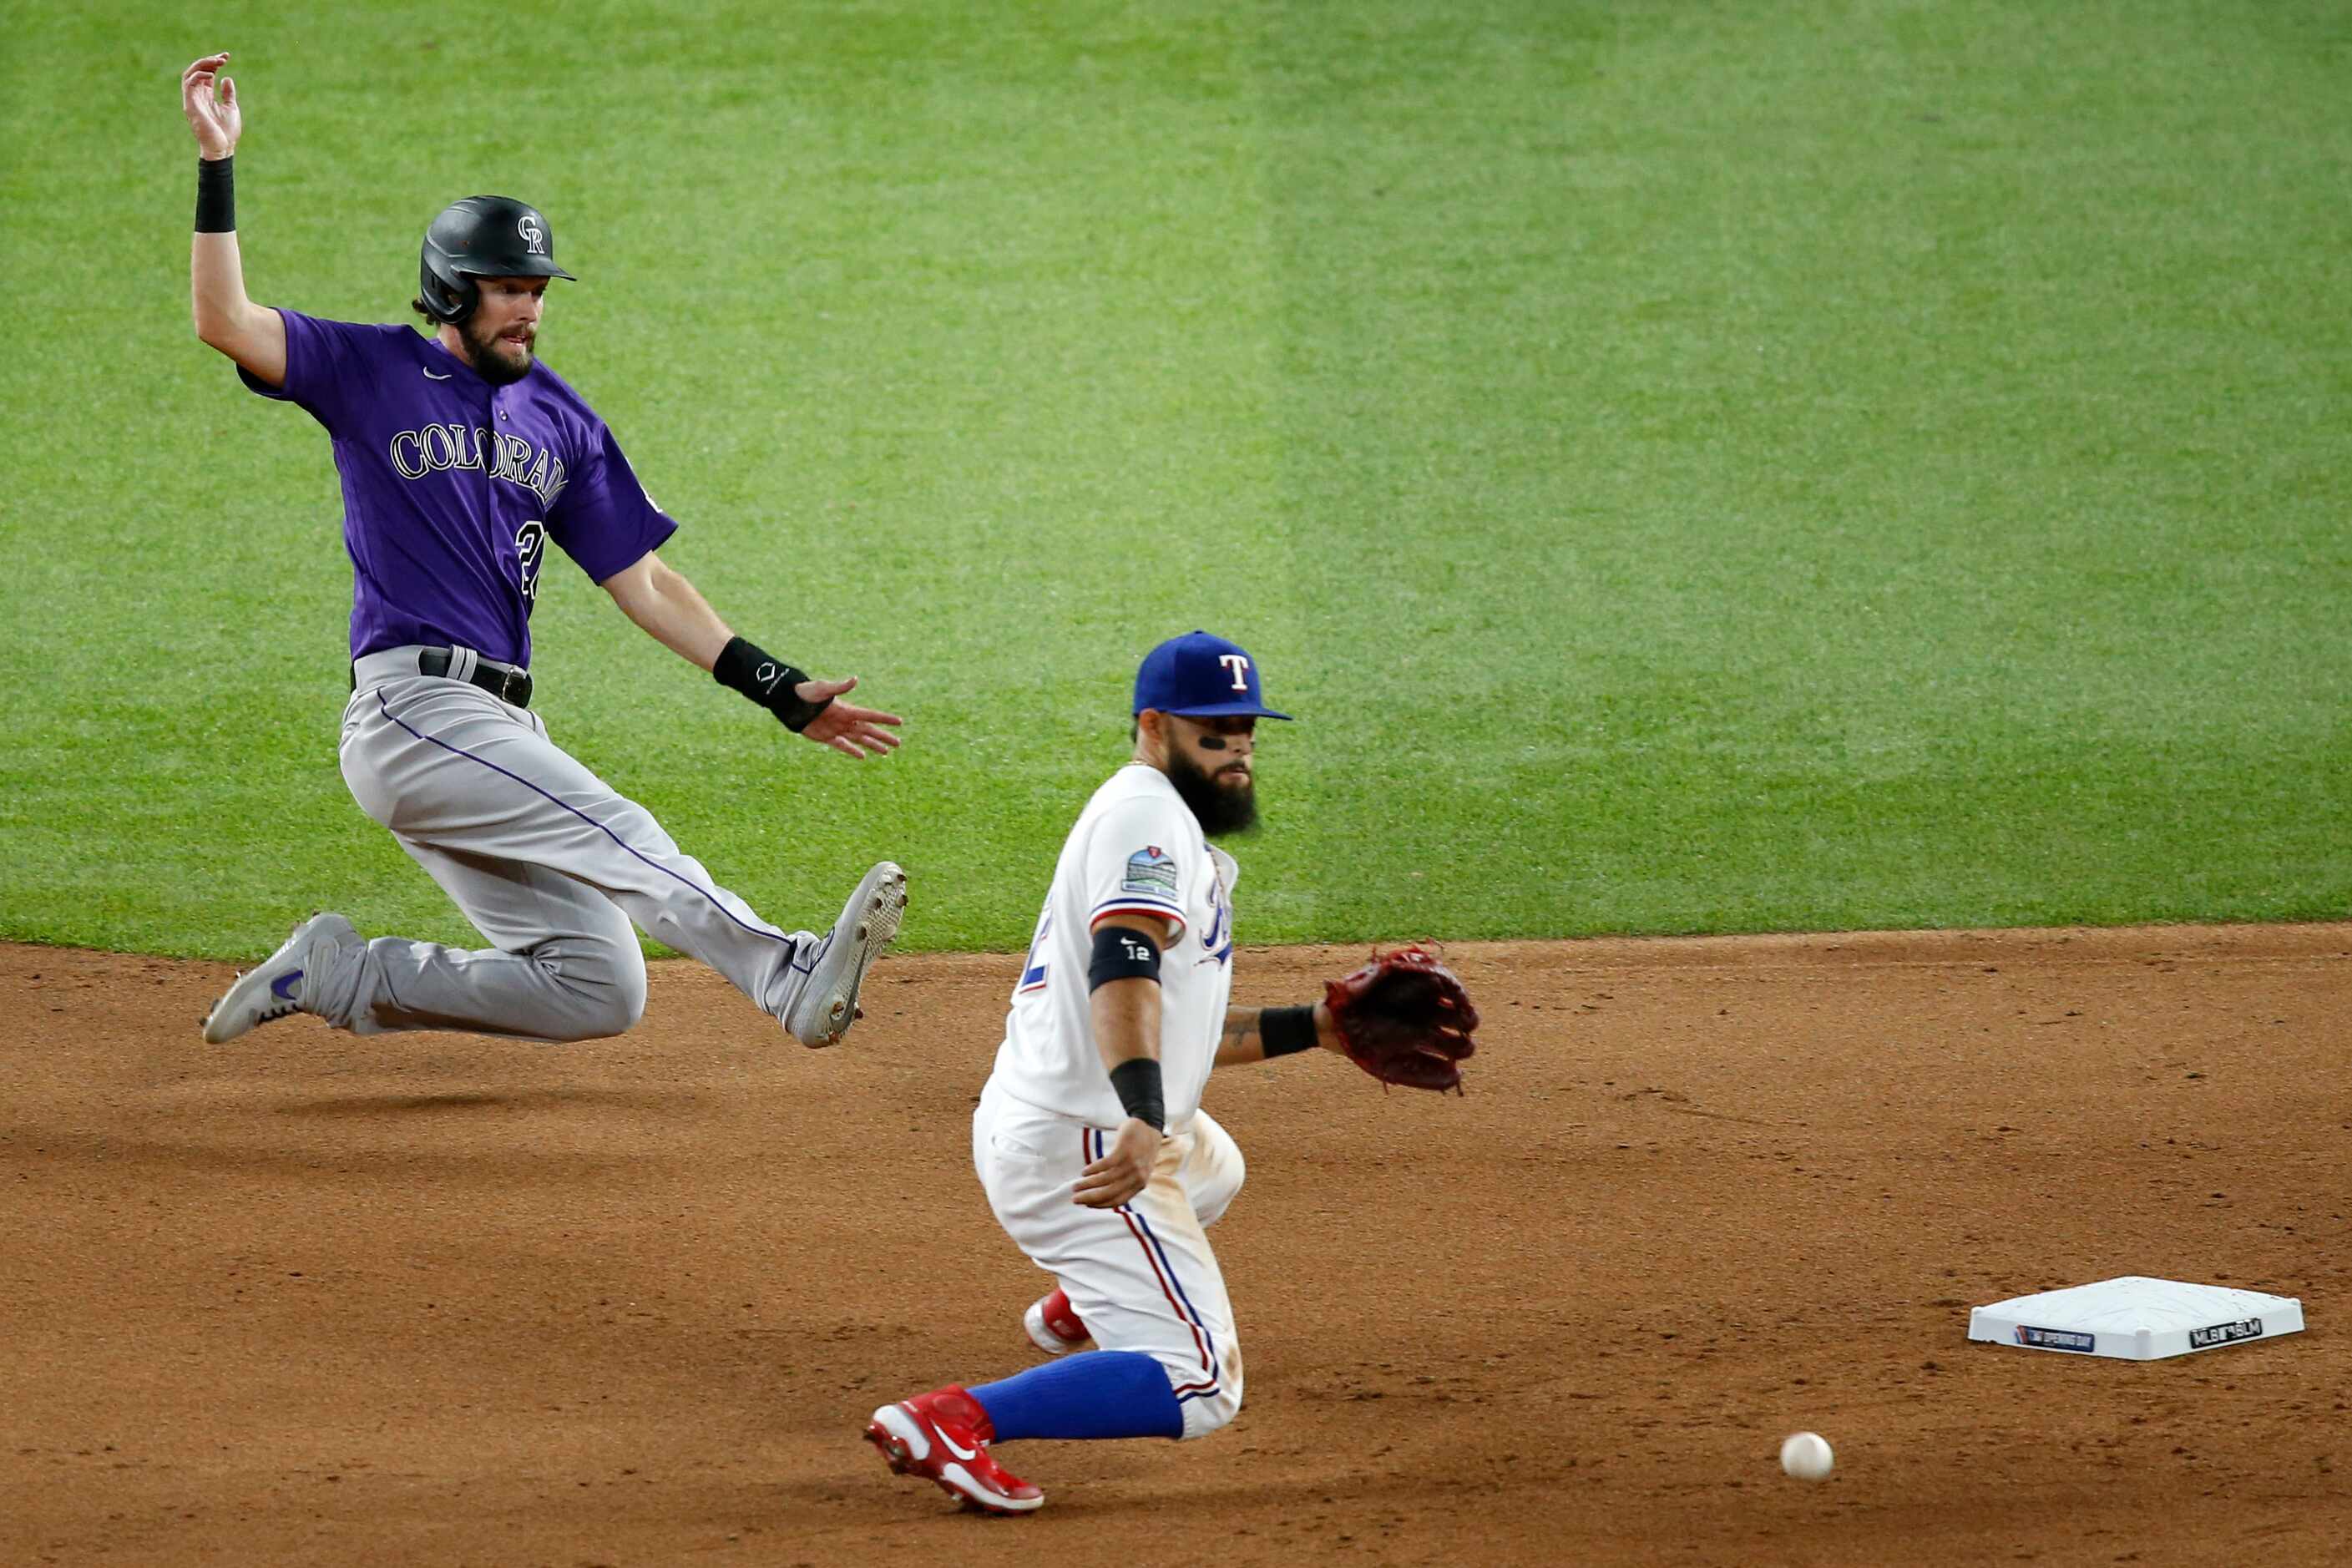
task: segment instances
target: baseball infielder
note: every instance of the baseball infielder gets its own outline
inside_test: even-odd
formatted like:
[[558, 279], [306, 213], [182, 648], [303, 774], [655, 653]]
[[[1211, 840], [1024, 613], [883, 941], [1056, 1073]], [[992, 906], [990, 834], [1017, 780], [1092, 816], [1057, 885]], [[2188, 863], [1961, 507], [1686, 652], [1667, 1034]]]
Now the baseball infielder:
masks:
[[[1199, 1105], [1211, 1070], [1314, 1047], [1349, 1048], [1327, 1005], [1265, 1009], [1230, 1007], [1234, 859], [1209, 841], [1253, 822], [1256, 721], [1288, 717], [1265, 707], [1256, 663], [1235, 643], [1197, 631], [1153, 648], [1134, 684], [1134, 756], [1093, 795], [1066, 839], [1012, 1000], [1004, 1037], [973, 1119], [973, 1162], [996, 1218], [1017, 1245], [1059, 1284], [1025, 1313], [1028, 1337], [1057, 1360], [982, 1387], [951, 1385], [875, 1410], [865, 1433], [895, 1471], [929, 1478], [965, 1504], [999, 1514], [1038, 1509], [1043, 1492], [998, 1466], [990, 1446], [1020, 1438], [1199, 1437], [1230, 1422], [1244, 1398], [1244, 1361], [1224, 1283], [1204, 1231], [1223, 1215], [1244, 1182], [1244, 1160], [1233, 1139]], [[1441, 1036], [1443, 1053], [1468, 1055], [1467, 1028]]]
[[604, 422], [532, 352], [550, 279], [564, 277], [543, 215], [508, 197], [470, 196], [436, 217], [423, 242], [416, 310], [433, 332], [332, 321], [254, 304], [243, 283], [230, 182], [242, 115], [225, 52], [194, 61], [183, 75], [184, 109], [201, 151], [191, 285], [196, 335], [236, 362], [247, 387], [309, 411], [332, 436], [353, 573], [352, 687], [340, 741], [341, 772], [355, 799], [436, 880], [493, 946], [475, 952], [391, 938], [364, 941], [341, 914], [317, 914], [218, 1000], [204, 1026], [215, 1044], [299, 1009], [355, 1032], [446, 1027], [557, 1042], [612, 1036], [633, 1026], [646, 1005], [646, 965], [632, 924], [716, 968], [807, 1046], [833, 1045], [855, 1019], [861, 980], [902, 919], [905, 875], [887, 860], [866, 872], [825, 937], [770, 926], [678, 847], [652, 817], [557, 746], [531, 711], [530, 620], [550, 543], [565, 552], [647, 634], [807, 735], [855, 759], [890, 751], [898, 717], [838, 700], [856, 680], [815, 680], [737, 636], [656, 552], [677, 527], [646, 495]]

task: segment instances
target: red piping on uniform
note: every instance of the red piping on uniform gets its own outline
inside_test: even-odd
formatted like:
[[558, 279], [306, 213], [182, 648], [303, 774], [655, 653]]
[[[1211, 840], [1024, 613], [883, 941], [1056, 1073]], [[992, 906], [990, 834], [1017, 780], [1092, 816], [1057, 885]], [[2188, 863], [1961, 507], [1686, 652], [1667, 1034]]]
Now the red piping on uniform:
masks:
[[1186, 922], [1181, 913], [1165, 906], [1139, 904], [1130, 905], [1114, 904], [1097, 910], [1091, 918], [1089, 929], [1098, 926], [1104, 919], [1115, 914], [1146, 914], [1167, 921], [1177, 927], [1180, 932], [1186, 929]]
[[[1212, 1377], [1206, 1383], [1179, 1385], [1174, 1391], [1179, 1394], [1214, 1388], [1218, 1381], [1213, 1371], [1213, 1363], [1202, 1328], [1186, 1313], [1174, 1294], [1148, 1240], [1144, 1237], [1134, 1217], [1123, 1204], [1117, 1210], [1143, 1253], [1171, 1309], [1193, 1336], [1202, 1368], [1212, 1370]], [[1097, 1129], [1080, 1128], [1082, 1156], [1089, 1152], [1088, 1135], [1092, 1134], [1097, 1148], [1102, 1136]]]

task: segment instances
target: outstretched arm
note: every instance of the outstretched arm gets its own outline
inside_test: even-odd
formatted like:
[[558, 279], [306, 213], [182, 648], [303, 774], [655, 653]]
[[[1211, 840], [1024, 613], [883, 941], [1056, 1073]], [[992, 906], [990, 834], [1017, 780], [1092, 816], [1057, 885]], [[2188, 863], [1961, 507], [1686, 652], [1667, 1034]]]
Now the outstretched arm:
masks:
[[[1265, 1013], [1285, 1010], [1236, 1007], [1228, 1007], [1213, 1068], [1218, 1068], [1265, 1060], [1268, 1056], [1263, 1026]], [[1318, 1002], [1311, 1010], [1315, 1046], [1344, 1055], [1344, 1044], [1326, 1005]]]
[[[695, 666], [725, 679], [719, 665], [740, 640], [688, 579], [649, 552], [632, 565], [600, 584], [625, 614], [646, 632]], [[803, 679], [790, 689], [800, 703], [821, 708], [798, 731], [853, 758], [886, 753], [900, 743], [888, 728], [901, 724], [900, 717], [836, 700], [858, 684], [855, 677], [840, 680]]]
[[286, 332], [278, 310], [254, 304], [246, 294], [231, 194], [233, 155], [242, 130], [242, 109], [232, 79], [221, 74], [229, 55], [225, 51], [194, 61], [183, 74], [184, 110], [200, 150], [198, 227], [193, 237], [191, 257], [192, 310], [195, 334], [269, 386], [283, 385], [287, 366]]

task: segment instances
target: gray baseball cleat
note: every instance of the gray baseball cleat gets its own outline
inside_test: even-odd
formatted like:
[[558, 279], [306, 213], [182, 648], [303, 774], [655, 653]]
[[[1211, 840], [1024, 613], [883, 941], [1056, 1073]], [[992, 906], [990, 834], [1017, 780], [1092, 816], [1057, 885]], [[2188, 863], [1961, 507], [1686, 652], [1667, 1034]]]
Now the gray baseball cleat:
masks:
[[298, 990], [310, 964], [310, 956], [317, 943], [356, 944], [362, 941], [352, 922], [337, 912], [322, 911], [298, 924], [285, 942], [261, 964], [243, 973], [214, 1005], [204, 1023], [204, 1037], [207, 1043], [219, 1044], [233, 1040], [257, 1026], [301, 1010]]
[[789, 1032], [804, 1046], [814, 1048], [836, 1045], [860, 1013], [857, 1005], [859, 990], [869, 966], [898, 932], [907, 901], [906, 874], [896, 863], [885, 860], [871, 868], [845, 905], [835, 924], [817, 944], [811, 967], [782, 1020]]

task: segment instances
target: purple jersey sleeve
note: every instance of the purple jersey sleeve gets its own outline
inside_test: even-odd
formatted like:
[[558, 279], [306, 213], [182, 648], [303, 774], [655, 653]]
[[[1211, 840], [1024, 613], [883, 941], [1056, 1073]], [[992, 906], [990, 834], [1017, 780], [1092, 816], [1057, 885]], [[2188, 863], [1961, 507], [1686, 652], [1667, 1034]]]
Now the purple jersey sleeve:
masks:
[[650, 499], [608, 427], [598, 420], [587, 443], [583, 466], [572, 475], [548, 518], [550, 536], [593, 582], [603, 583], [665, 543], [677, 527]]
[[373, 394], [377, 378], [374, 373], [386, 332], [407, 332], [407, 329], [321, 320], [280, 307], [287, 340], [287, 371], [283, 385], [273, 388], [239, 366], [236, 374], [249, 389], [264, 396], [296, 404], [332, 432], [345, 425], [354, 408]]

